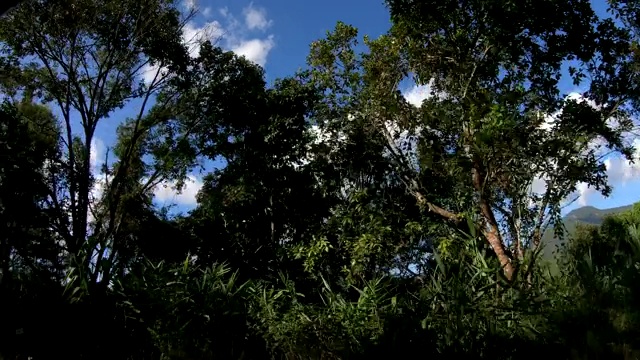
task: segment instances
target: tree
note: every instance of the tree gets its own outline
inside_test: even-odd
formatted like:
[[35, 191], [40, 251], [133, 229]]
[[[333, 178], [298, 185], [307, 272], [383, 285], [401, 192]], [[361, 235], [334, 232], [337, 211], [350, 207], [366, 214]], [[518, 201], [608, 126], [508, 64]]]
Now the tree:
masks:
[[5, 341], [0, 352], [7, 355], [19, 350], [22, 336], [15, 335], [16, 329], [28, 327], [28, 336], [32, 336], [34, 328], [30, 326], [36, 317], [32, 315], [38, 304], [42, 306], [41, 299], [55, 296], [63, 276], [58, 243], [59, 239], [49, 226], [52, 214], [47, 205], [47, 197], [52, 176], [55, 172], [55, 164], [60, 154], [57, 141], [59, 131], [55, 117], [46, 106], [31, 103], [29, 98], [17, 103], [6, 101], [0, 105], [0, 314], [4, 320], [0, 330]]
[[[323, 110], [314, 115], [317, 122], [334, 133], [348, 134], [352, 127], [364, 127], [366, 136], [352, 141], [366, 141], [384, 149], [390, 176], [404, 184], [405, 188], [433, 217], [458, 228], [469, 217], [491, 247], [509, 280], [515, 279], [518, 263], [524, 261], [525, 248], [534, 249], [538, 246], [541, 232], [550, 220], [558, 219], [562, 201], [574, 192], [579, 181], [586, 183], [608, 195], [609, 189], [600, 156], [606, 147], [630, 156], [631, 150], [623, 135], [632, 126], [630, 104], [637, 95], [630, 59], [628, 32], [611, 21], [597, 18], [588, 1], [527, 3], [505, 1], [496, 3], [478, 0], [437, 2], [388, 1], [393, 23], [390, 33], [375, 40], [365, 39], [370, 51], [360, 56], [352, 50], [358, 32], [341, 23], [329, 37], [313, 44], [310, 57], [313, 81], [328, 93]], [[582, 98], [567, 98], [558, 87], [563, 65], [572, 60], [570, 72], [577, 85], [586, 77], [591, 79]], [[428, 86], [429, 95], [418, 108], [409, 104], [400, 93], [399, 84], [411, 76], [419, 84]], [[544, 194], [531, 194], [530, 187], [535, 178], [545, 179], [546, 187]]]
[[[58, 215], [52, 225], [63, 239], [68, 263], [84, 273], [78, 277], [89, 279], [95, 283], [101, 271], [108, 281], [110, 271], [99, 265], [109, 263], [118, 253], [112, 250], [105, 260], [99, 259], [92, 275], [83, 272], [89, 269], [89, 262], [96, 252], [104, 256], [123, 235], [117, 233], [122, 219], [123, 187], [135, 149], [132, 145], [119, 154], [117, 170], [108, 169], [101, 203], [108, 206], [108, 211], [94, 213], [93, 189], [96, 183], [91, 165], [91, 148], [98, 125], [108, 121], [113, 113], [134, 100], [140, 101], [139, 113], [134, 120], [133, 137], [139, 137], [151, 128], [142, 126], [144, 116], [151, 99], [187, 64], [187, 49], [180, 38], [184, 20], [172, 1], [154, 0], [139, 2], [112, 1], [108, 2], [84, 0], [72, 1], [41, 0], [26, 2], [0, 20], [0, 38], [2, 51], [13, 67], [18, 67], [17, 73], [27, 73], [29, 69], [36, 70], [31, 82], [23, 85], [44, 101], [53, 103], [60, 115], [63, 130], [59, 141], [63, 145], [62, 180], [50, 189], [49, 200]], [[155, 70], [152, 82], [146, 83], [141, 79], [146, 72]], [[101, 215], [90, 222], [90, 215]]]
[[266, 89], [262, 69], [235, 55], [205, 43], [195, 64], [192, 80], [198, 85], [190, 92], [186, 92], [176, 101], [176, 108], [185, 110], [181, 117], [184, 128], [167, 130], [166, 134], [176, 133], [189, 134], [185, 147], [191, 146], [191, 154], [201, 154], [211, 159], [221, 159], [226, 165], [207, 175], [198, 198], [199, 205], [183, 223], [194, 236], [196, 243], [194, 251], [202, 263], [209, 264], [216, 261], [229, 261], [233, 267], [241, 270], [240, 276], [257, 277], [276, 274], [284, 255], [283, 249], [303, 238], [316, 227], [326, 209], [313, 185], [313, 174], [299, 166], [305, 159], [309, 142], [308, 124], [305, 118], [317, 97], [313, 89], [294, 78], [278, 80], [272, 88]]
[[57, 137], [59, 132], [55, 119], [47, 107], [33, 104], [27, 100], [17, 104], [4, 102], [0, 110], [1, 121], [0, 130], [0, 156], [2, 163], [0, 170], [0, 259], [0, 289], [5, 289], [11, 281], [12, 274], [25, 272], [38, 273], [45, 269], [53, 270], [54, 275], [59, 270], [58, 253], [55, 236], [48, 227], [50, 214], [47, 210], [46, 201], [49, 188], [48, 165], [54, 163], [59, 155]]

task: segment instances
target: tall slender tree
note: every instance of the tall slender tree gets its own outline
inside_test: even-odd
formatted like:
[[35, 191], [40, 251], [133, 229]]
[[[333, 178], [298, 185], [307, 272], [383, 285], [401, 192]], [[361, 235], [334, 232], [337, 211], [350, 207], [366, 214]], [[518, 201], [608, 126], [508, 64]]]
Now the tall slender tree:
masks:
[[[149, 131], [149, 126], [143, 127], [142, 120], [152, 99], [180, 70], [186, 68], [188, 56], [186, 47], [181, 38], [183, 26], [187, 18], [183, 17], [172, 1], [157, 0], [124, 2], [35, 0], [25, 2], [1, 19], [0, 27], [0, 46], [7, 62], [20, 70], [36, 69], [37, 75], [28, 86], [36, 86], [40, 99], [54, 105], [62, 123], [60, 142], [63, 146], [63, 178], [50, 193], [49, 200], [59, 215], [53, 224], [63, 239], [68, 263], [78, 270], [88, 271], [89, 262], [97, 250], [101, 254], [108, 248], [113, 248], [121, 220], [122, 186], [135, 149], [131, 147], [120, 153], [118, 171], [108, 173], [103, 195], [108, 198], [109, 211], [99, 213], [101, 216], [90, 221], [94, 205], [92, 194], [96, 181], [91, 163], [92, 145], [99, 124], [116, 121], [113, 116], [116, 111], [134, 100], [140, 102], [138, 114], [134, 120], [134, 137]], [[99, 278], [95, 273], [89, 277], [95, 282]], [[97, 266], [94, 272], [108, 271]], [[79, 278], [86, 278], [89, 274], [85, 273]], [[144, 77], [153, 79], [145, 82]]]

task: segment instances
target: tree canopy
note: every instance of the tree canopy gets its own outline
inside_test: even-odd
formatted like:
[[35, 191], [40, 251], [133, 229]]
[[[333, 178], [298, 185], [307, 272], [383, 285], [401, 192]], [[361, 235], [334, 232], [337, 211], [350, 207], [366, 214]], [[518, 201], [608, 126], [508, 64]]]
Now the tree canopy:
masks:
[[[1, 357], [131, 359], [349, 359], [416, 356], [509, 359], [529, 356], [558, 358], [630, 358], [640, 353], [636, 288], [640, 257], [639, 208], [607, 218], [601, 226], [582, 227], [567, 235], [561, 211], [584, 185], [611, 195], [605, 160], [613, 154], [638, 162], [634, 141], [640, 102], [640, 6], [634, 1], [608, 0], [609, 17], [598, 16], [591, 1], [386, 0], [392, 26], [379, 38], [361, 37], [357, 28], [340, 21], [325, 37], [310, 44], [306, 67], [268, 85], [263, 68], [206, 38], [195, 49], [182, 38], [195, 13], [173, 0], [25, 0], [0, 18], [0, 160], [0, 301]], [[199, 167], [206, 172], [194, 209], [177, 215], [153, 200], [158, 188], [172, 183], [179, 192]], [[539, 257], [547, 228], [567, 241], [552, 264]], [[108, 127], [116, 140], [101, 155], [95, 152], [96, 132]], [[401, 91], [408, 82], [426, 91], [420, 104], [409, 100]], [[561, 83], [570, 80], [580, 92], [566, 92]], [[201, 165], [213, 161], [224, 164], [212, 169]]]

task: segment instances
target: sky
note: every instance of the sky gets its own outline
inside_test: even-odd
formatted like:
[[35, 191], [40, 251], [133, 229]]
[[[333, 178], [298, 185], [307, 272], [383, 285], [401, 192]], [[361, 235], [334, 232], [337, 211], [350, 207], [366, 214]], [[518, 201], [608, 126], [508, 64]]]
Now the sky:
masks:
[[[234, 0], [184, 0], [183, 9], [194, 8], [199, 12], [186, 27], [184, 33], [185, 40], [192, 42], [205, 38], [214, 38], [224, 48], [245, 56], [264, 68], [266, 79], [269, 84], [276, 79], [290, 75], [304, 66], [310, 42], [324, 37], [329, 30], [333, 29], [338, 20], [359, 28], [361, 34], [376, 37], [386, 32], [390, 25], [388, 13], [381, 0], [336, 0], [314, 1], [286, 0], [252, 1]], [[608, 173], [615, 192], [608, 198], [604, 198], [591, 189], [584, 187], [579, 188], [579, 199], [567, 208], [565, 212], [577, 207], [587, 205], [604, 208], [626, 205], [640, 200], [640, 164], [632, 164], [615, 156], [607, 159]], [[175, 204], [178, 211], [187, 211], [195, 205], [195, 196], [202, 184], [201, 180], [202, 174], [192, 173], [185, 189], [178, 195], [170, 186], [157, 188], [156, 202], [161, 205]], [[105, 149], [115, 141], [116, 119], [134, 115], [140, 104], [135, 102], [130, 104], [99, 126], [92, 148], [92, 159], [96, 167], [104, 157]], [[403, 89], [406, 99], [418, 105], [427, 93], [426, 88], [408, 85]], [[565, 81], [561, 89], [568, 93], [576, 90], [569, 81]], [[593, 0], [598, 13], [604, 11], [604, 0]], [[197, 52], [195, 44], [192, 51]]]

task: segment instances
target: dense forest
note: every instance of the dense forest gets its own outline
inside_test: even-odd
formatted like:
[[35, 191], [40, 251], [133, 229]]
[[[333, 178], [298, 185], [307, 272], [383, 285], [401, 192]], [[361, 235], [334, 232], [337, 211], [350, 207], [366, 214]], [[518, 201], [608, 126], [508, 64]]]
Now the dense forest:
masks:
[[[567, 235], [561, 221], [562, 208], [574, 199], [578, 186], [589, 186], [606, 196], [611, 193], [604, 159], [614, 153], [638, 161], [634, 144], [640, 100], [640, 1], [609, 0], [607, 16], [599, 15], [588, 0], [386, 0], [391, 26], [384, 35], [371, 39], [341, 21], [325, 37], [310, 44], [306, 67], [268, 85], [261, 67], [207, 39], [196, 50], [183, 41], [182, 32], [193, 16], [173, 0], [26, 0], [0, 17], [0, 359], [363, 359], [367, 358], [572, 359], [634, 359], [640, 356], [640, 205]], [[194, 210], [180, 214], [154, 201], [154, 190], [161, 184], [175, 184], [178, 192], [193, 171], [214, 160], [224, 165], [208, 170]], [[429, 88], [429, 95], [418, 107], [405, 99], [398, 84], [408, 79]], [[113, 128], [115, 141], [98, 160], [91, 149], [99, 125]], [[552, 261], [541, 256], [543, 235], [550, 229], [564, 241]], [[582, 94], [565, 94], [558, 83], [568, 75]], [[124, 107], [135, 110], [126, 119], [115, 115]], [[533, 182], [544, 181], [543, 190], [533, 191]]]

